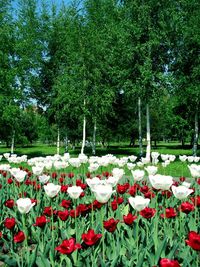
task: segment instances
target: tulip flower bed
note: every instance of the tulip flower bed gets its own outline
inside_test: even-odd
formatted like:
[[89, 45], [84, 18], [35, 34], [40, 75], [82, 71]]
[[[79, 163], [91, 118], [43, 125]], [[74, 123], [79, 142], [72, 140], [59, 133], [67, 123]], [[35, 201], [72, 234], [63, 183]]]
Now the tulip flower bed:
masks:
[[[135, 156], [119, 159], [111, 155], [89, 158], [83, 154], [76, 158], [71, 158], [67, 155], [32, 159], [27, 161], [26, 157], [20, 160], [16, 155], [12, 160], [10, 155], [5, 155], [9, 164], [0, 164], [0, 260], [7, 266], [37, 266], [41, 267], [46, 266], [58, 267], [67, 266], [105, 266], [170, 267], [200, 267], [200, 226], [199, 222], [200, 212], [200, 165], [190, 163], [191, 178], [189, 182], [183, 177], [176, 179], [167, 175], [156, 174], [158, 170], [153, 155], [151, 163], [144, 159], [135, 164], [136, 160]], [[21, 167], [25, 161], [28, 167]]]

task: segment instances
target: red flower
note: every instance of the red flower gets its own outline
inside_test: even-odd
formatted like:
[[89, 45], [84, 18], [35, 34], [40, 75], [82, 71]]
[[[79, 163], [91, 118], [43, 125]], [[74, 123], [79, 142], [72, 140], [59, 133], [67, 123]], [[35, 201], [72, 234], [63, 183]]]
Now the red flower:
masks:
[[68, 185], [61, 185], [61, 191], [62, 193], [66, 193], [68, 189]]
[[140, 186], [140, 191], [144, 194], [148, 192], [149, 191], [149, 187], [145, 185], [141, 187]]
[[170, 198], [172, 196], [172, 192], [171, 192], [167, 190], [163, 191], [162, 190], [162, 195], [168, 197], [166, 198]]
[[116, 230], [118, 222], [120, 221], [118, 220], [114, 220], [116, 219], [112, 218], [108, 220], [103, 222], [104, 227], [107, 231], [112, 232], [114, 232]]
[[64, 200], [66, 199], [62, 200], [61, 204], [59, 205], [62, 207], [66, 209], [68, 209], [71, 205], [71, 200]]
[[135, 216], [130, 213], [126, 216], [124, 214], [123, 219], [125, 224], [130, 225], [134, 222], [135, 219], [136, 221], [137, 217], [138, 216]]
[[160, 215], [162, 218], [172, 218], [177, 216], [177, 214], [174, 208], [170, 207], [171, 208], [166, 208], [165, 213]]
[[183, 202], [180, 207], [180, 210], [185, 213], [188, 214], [192, 211], [194, 210], [194, 205], [188, 202]]
[[113, 211], [117, 210], [118, 206], [117, 200], [115, 199], [111, 202], [111, 206]]
[[25, 239], [25, 235], [23, 231], [20, 231], [16, 234], [15, 234], [13, 239], [15, 243], [20, 243], [24, 241]]
[[119, 197], [115, 200], [117, 200], [117, 202], [119, 205], [123, 203], [124, 201], [123, 197]]
[[151, 218], [155, 215], [156, 211], [156, 210], [152, 208], [147, 207], [145, 208], [141, 211], [140, 210], [140, 215], [145, 218], [147, 219]]
[[72, 172], [68, 174], [68, 178], [73, 178], [74, 176], [74, 172], [73, 174]]
[[195, 198], [191, 198], [192, 201], [195, 206], [200, 207], [200, 196], [196, 196]]
[[150, 199], [155, 197], [155, 194], [152, 192], [150, 191], [144, 194], [144, 196], [145, 198], [149, 198]]
[[13, 182], [12, 178], [8, 178], [7, 181], [8, 184], [12, 184]]
[[58, 210], [57, 215], [62, 221], [66, 221], [69, 216], [69, 214], [68, 210], [64, 210], [66, 211], [59, 211]]
[[49, 207], [45, 207], [43, 211], [43, 214], [47, 216], [52, 216], [54, 211], [53, 210], [53, 209], [50, 205]]
[[93, 229], [89, 229], [87, 233], [83, 233], [82, 235], [82, 239], [85, 244], [89, 246], [91, 246], [97, 243], [98, 241], [102, 236], [102, 234], [95, 234], [95, 233]]
[[72, 209], [72, 211], [71, 209], [69, 213], [70, 217], [74, 218], [79, 216], [79, 210], [77, 209]]
[[102, 207], [102, 203], [101, 203], [96, 200], [95, 199], [91, 205], [93, 206], [93, 209], [100, 209]]
[[200, 178], [199, 179], [198, 177], [197, 182], [200, 186]]
[[186, 178], [182, 176], [182, 177], [179, 178], [180, 181], [183, 182], [187, 179]]
[[186, 240], [186, 244], [188, 245], [195, 250], [196, 250], [200, 251], [200, 234], [197, 233], [193, 231], [192, 231], [190, 232], [189, 232], [188, 236], [188, 240]]
[[62, 184], [64, 181], [64, 177], [60, 177], [59, 179], [59, 183]]
[[83, 215], [87, 214], [90, 210], [90, 205], [83, 204], [79, 204], [77, 207], [78, 213], [79, 211], [81, 215]]
[[4, 204], [5, 206], [11, 209], [12, 207], [13, 209], [14, 204], [15, 204], [13, 199], [8, 199]]
[[102, 173], [103, 176], [108, 178], [108, 177], [112, 175], [107, 171], [106, 171]]
[[124, 194], [127, 190], [127, 188], [126, 184], [122, 185], [118, 184], [117, 187], [117, 192], [120, 194]]
[[51, 176], [53, 177], [51, 178], [55, 178], [53, 179], [57, 178], [57, 173], [55, 172], [53, 172]]
[[14, 228], [15, 224], [16, 223], [15, 218], [6, 218], [4, 222], [4, 225], [7, 229], [11, 229], [10, 230]]
[[180, 265], [177, 260], [173, 260], [165, 258], [164, 258], [160, 260], [159, 265], [161, 267], [180, 267]]
[[66, 173], [62, 173], [59, 175], [63, 178], [64, 178], [68, 175]]
[[33, 182], [29, 179], [26, 179], [25, 184], [27, 185], [31, 185], [32, 183]]
[[46, 225], [46, 223], [50, 221], [49, 219], [48, 221], [44, 215], [36, 218], [36, 223], [32, 225], [37, 226], [39, 227], [42, 228]]
[[135, 186], [131, 186], [129, 189], [129, 193], [131, 196], [135, 196], [137, 188], [137, 186], [133, 185]]
[[81, 247], [81, 246], [78, 242], [76, 245], [75, 240], [74, 238], [69, 238], [71, 239], [65, 240], [59, 245], [59, 246], [54, 249], [58, 251], [62, 254], [69, 254], [73, 253], [76, 249], [80, 249]]

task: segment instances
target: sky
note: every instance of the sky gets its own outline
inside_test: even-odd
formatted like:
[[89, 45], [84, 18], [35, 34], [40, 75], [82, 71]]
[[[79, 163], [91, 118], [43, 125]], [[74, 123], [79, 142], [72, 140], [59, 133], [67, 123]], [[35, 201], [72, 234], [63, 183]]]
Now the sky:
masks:
[[[71, 0], [47, 0], [48, 4], [49, 3], [53, 2], [54, 3], [59, 7], [61, 6], [64, 1], [65, 4], [69, 4], [73, 1]], [[15, 8], [19, 7], [18, 6], [18, 0], [13, 0], [13, 2], [12, 6]], [[42, 1], [41, 0], [37, 0], [38, 4], [39, 4], [39, 6]]]

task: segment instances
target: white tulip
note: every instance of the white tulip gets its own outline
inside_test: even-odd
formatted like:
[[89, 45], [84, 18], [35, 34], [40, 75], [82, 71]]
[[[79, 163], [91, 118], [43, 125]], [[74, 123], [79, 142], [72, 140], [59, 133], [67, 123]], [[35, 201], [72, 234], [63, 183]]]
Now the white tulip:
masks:
[[81, 162], [79, 158], [71, 158], [70, 157], [69, 162], [73, 167], [79, 168], [81, 166]]
[[165, 161], [169, 159], [169, 155], [167, 154], [161, 154], [161, 158], [164, 162]]
[[133, 156], [129, 156], [129, 158], [131, 162], [135, 162], [137, 158], [136, 156], [132, 155]]
[[119, 179], [120, 180], [123, 176], [125, 173], [123, 169], [118, 168], [114, 168], [112, 171], [113, 176]]
[[171, 163], [172, 162], [175, 161], [176, 157], [175, 155], [169, 155], [169, 159]]
[[166, 161], [162, 162], [162, 166], [165, 167], [167, 167], [170, 163], [169, 159], [168, 161], [167, 159]]
[[133, 170], [136, 165], [136, 164], [131, 163], [127, 163], [127, 167], [129, 170]]
[[41, 166], [36, 166], [34, 167], [33, 165], [32, 170], [34, 175], [41, 175], [41, 174], [43, 171], [43, 167]]
[[191, 185], [192, 184], [185, 181], [182, 183], [182, 186], [184, 186], [188, 188], [190, 188]]
[[21, 198], [16, 201], [17, 207], [19, 211], [21, 214], [25, 214], [28, 213], [35, 204], [36, 203], [32, 203], [30, 198]]
[[60, 185], [56, 185], [52, 183], [47, 183], [49, 184], [45, 185], [44, 186], [45, 193], [48, 194], [46, 195], [52, 198], [56, 196], [60, 190], [61, 188], [61, 186]]
[[80, 162], [86, 164], [88, 161], [88, 157], [84, 154], [79, 154], [78, 159], [79, 157]]
[[135, 170], [133, 171], [134, 170], [131, 171], [134, 181], [138, 181], [142, 180], [145, 174], [146, 173], [142, 170]]
[[98, 186], [102, 184], [105, 184], [106, 182], [106, 181], [99, 179], [101, 178], [95, 177], [91, 179], [86, 179], [86, 183], [87, 183], [91, 190], [92, 192], [94, 190], [96, 186]]
[[196, 178], [200, 177], [200, 165], [192, 164], [190, 166], [188, 165], [189, 170], [190, 168], [190, 174], [191, 172], [192, 177]]
[[138, 196], [134, 197], [129, 197], [128, 200], [130, 204], [136, 211], [140, 211], [147, 207], [149, 205], [150, 199], [146, 198], [144, 198], [141, 196]]
[[158, 174], [156, 175], [149, 175], [149, 179], [152, 186], [153, 187], [156, 189], [167, 190], [172, 186], [173, 182], [173, 178], [171, 176], [167, 176]]
[[185, 155], [179, 155], [179, 158], [181, 162], [185, 162], [187, 160], [187, 156]]
[[193, 194], [193, 189], [188, 189], [187, 187], [180, 185], [182, 186], [175, 187], [177, 186], [172, 186], [172, 191], [175, 197], [180, 200], [187, 198], [192, 192]]
[[0, 170], [3, 171], [8, 171], [10, 169], [10, 165], [8, 164], [4, 164], [0, 165]]
[[72, 186], [68, 188], [67, 192], [71, 198], [76, 199], [78, 199], [81, 194], [83, 191], [83, 189], [79, 186]]
[[152, 151], [151, 156], [153, 159], [157, 159], [158, 158], [160, 154], [157, 152], [153, 152]]
[[96, 186], [94, 191], [93, 191], [95, 195], [97, 201], [101, 203], [107, 203], [110, 198], [113, 192], [116, 192], [112, 190], [112, 186], [110, 185], [98, 185], [100, 186]]
[[93, 172], [97, 170], [99, 168], [99, 164], [97, 163], [91, 163], [89, 167], [88, 168], [89, 172]]
[[144, 169], [148, 172], [149, 175], [155, 175], [158, 169], [156, 166], [148, 166]]
[[13, 174], [14, 178], [19, 182], [23, 182], [27, 174], [27, 172], [19, 169], [18, 171]]
[[188, 159], [187, 157], [188, 162], [192, 163], [194, 161], [194, 157], [192, 156], [188, 156]]
[[50, 178], [50, 176], [48, 175], [42, 174], [44, 175], [39, 176], [38, 178], [40, 182], [44, 184], [48, 182]]
[[109, 176], [107, 180], [105, 180], [106, 184], [108, 184], [112, 186], [112, 187], [116, 186], [117, 182], [118, 184], [119, 178], [115, 176]]

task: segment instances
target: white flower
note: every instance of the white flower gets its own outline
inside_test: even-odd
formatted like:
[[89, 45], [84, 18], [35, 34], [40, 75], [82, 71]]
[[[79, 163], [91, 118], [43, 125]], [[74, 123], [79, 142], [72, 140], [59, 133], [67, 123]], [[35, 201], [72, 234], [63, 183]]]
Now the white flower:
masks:
[[91, 163], [89, 167], [88, 168], [89, 172], [93, 172], [97, 170], [99, 168], [99, 164], [97, 163]]
[[43, 166], [33, 166], [32, 169], [34, 175], [40, 175], [43, 171]]
[[86, 163], [88, 162], [88, 157], [84, 154], [79, 154], [78, 159], [79, 157], [80, 162], [85, 164]]
[[191, 185], [192, 184], [185, 181], [182, 183], [182, 186], [184, 186], [188, 188], [190, 188]]
[[123, 176], [124, 174], [125, 173], [123, 169], [118, 168], [114, 168], [112, 171], [113, 176], [117, 178], [118, 178], [119, 181]]
[[112, 190], [112, 186], [110, 185], [98, 185], [100, 186], [96, 186], [93, 192], [94, 192], [95, 196], [97, 201], [101, 203], [107, 203], [110, 198], [113, 192], [116, 192]]
[[24, 214], [28, 213], [35, 204], [36, 203], [32, 203], [30, 198], [21, 198], [16, 201], [17, 207], [20, 213]]
[[128, 157], [129, 158], [131, 162], [135, 162], [137, 158], [137, 157], [133, 155]]
[[66, 161], [68, 161], [70, 158], [70, 154], [68, 153], [64, 153], [63, 159]]
[[185, 155], [179, 155], [179, 158], [181, 162], [185, 162], [187, 160], [187, 156]]
[[96, 186], [107, 183], [105, 181], [100, 179], [101, 178], [95, 177], [91, 179], [86, 179], [86, 183], [87, 183], [91, 190], [92, 192], [94, 190]]
[[188, 162], [192, 163], [194, 161], [194, 157], [192, 156], [188, 156], [188, 159], [187, 157]]
[[172, 186], [172, 191], [175, 197], [180, 200], [187, 198], [192, 192], [193, 194], [193, 189], [188, 189], [187, 187], [180, 185], [182, 186], [175, 187], [177, 186]]
[[152, 152], [151, 155], [152, 159], [157, 159], [158, 158], [160, 154], [157, 152]]
[[148, 199], [141, 197], [143, 196], [137, 196], [135, 197], [129, 197], [128, 200], [130, 204], [136, 211], [140, 211], [147, 207], [149, 205], [150, 199], [146, 198]]
[[167, 176], [158, 174], [156, 175], [149, 175], [149, 179], [152, 186], [153, 187], [156, 189], [169, 190], [170, 186], [171, 187], [173, 183], [173, 178], [171, 176]]
[[169, 159], [168, 161], [167, 159], [166, 161], [162, 162], [162, 166], [165, 167], [167, 167], [170, 163]]
[[131, 172], [133, 176], [134, 181], [138, 181], [142, 180], [145, 174], [146, 173], [142, 170], [133, 170], [135, 171], [132, 170]]
[[135, 164], [139, 167], [143, 167], [144, 164], [142, 162], [138, 162]]
[[141, 161], [144, 165], [149, 163], [150, 161], [151, 160], [147, 158], [143, 158], [142, 156]]
[[39, 176], [38, 178], [40, 182], [44, 184], [48, 182], [50, 178], [50, 176], [48, 175], [42, 174], [44, 175]]
[[83, 191], [83, 189], [79, 186], [72, 186], [68, 188], [67, 192], [71, 198], [76, 199], [78, 199], [81, 194]]
[[1, 161], [3, 156], [1, 154], [0, 157], [0, 161]]
[[190, 168], [190, 172], [193, 178], [194, 176], [195, 178], [200, 177], [200, 165], [192, 164], [190, 166], [188, 165], [189, 170]]
[[49, 184], [45, 185], [44, 186], [45, 193], [48, 194], [46, 195], [52, 198], [56, 196], [60, 190], [61, 188], [61, 186], [60, 185], [56, 185], [52, 183], [47, 183]]
[[10, 156], [10, 153], [4, 153], [3, 155], [7, 160]]
[[158, 169], [156, 166], [148, 166], [144, 169], [148, 172], [149, 175], [155, 175]]
[[175, 155], [169, 155], [169, 159], [171, 162], [175, 161], [176, 157]]
[[0, 165], [0, 170], [3, 171], [8, 171], [10, 169], [10, 165], [8, 164], [4, 164]]
[[108, 184], [112, 186], [112, 187], [116, 186], [117, 182], [118, 184], [119, 178], [115, 176], [109, 176], [107, 180], [105, 180], [106, 184]]
[[133, 168], [137, 165], [132, 163], [127, 163], [127, 168], [130, 170], [135, 169]]
[[69, 162], [72, 166], [77, 168], [81, 166], [81, 162], [79, 158], [71, 158], [70, 157]]
[[164, 162], [165, 161], [169, 159], [169, 155], [167, 154], [161, 154], [161, 158]]
[[25, 178], [25, 177], [27, 174], [27, 172], [22, 170], [18, 169], [18, 171], [16, 171], [13, 173], [12, 174], [17, 181], [19, 182], [23, 182]]
[[194, 158], [194, 162], [197, 163], [199, 162], [200, 158], [200, 157], [195, 156]]

